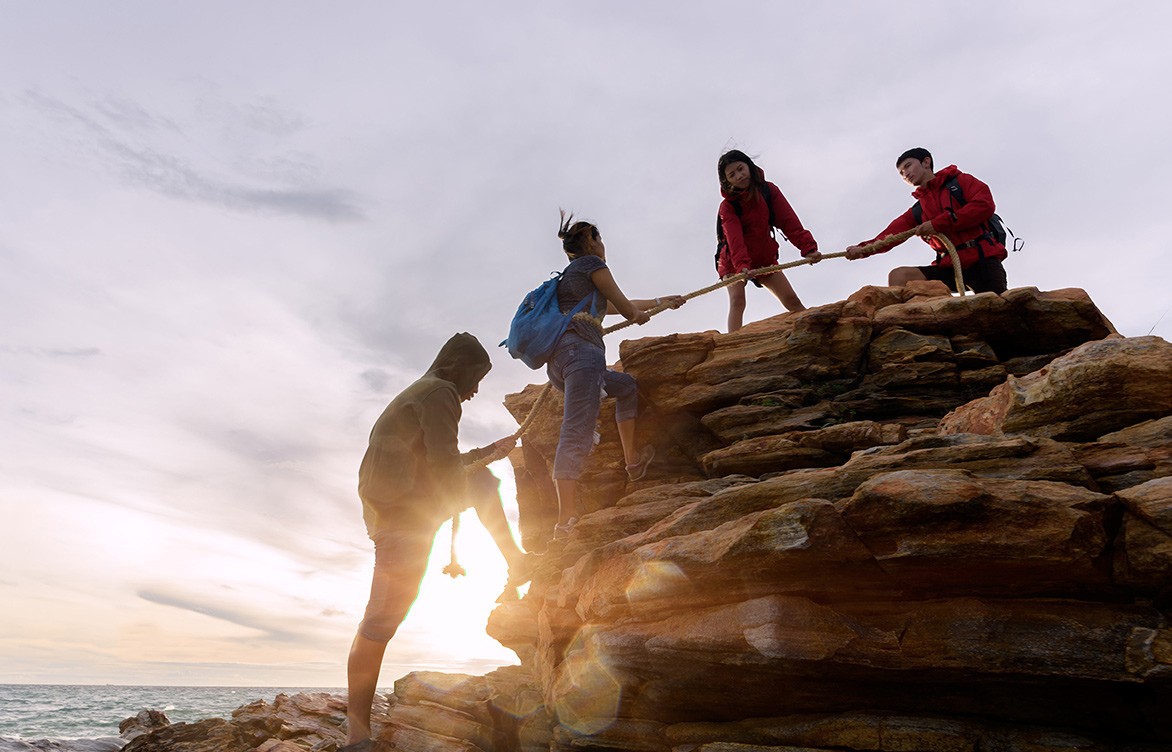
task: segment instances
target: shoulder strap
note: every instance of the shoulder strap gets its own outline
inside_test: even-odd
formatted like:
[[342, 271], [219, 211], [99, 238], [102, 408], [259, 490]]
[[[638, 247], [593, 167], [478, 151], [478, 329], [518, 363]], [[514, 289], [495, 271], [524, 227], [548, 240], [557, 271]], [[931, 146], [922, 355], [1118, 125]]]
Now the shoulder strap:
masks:
[[960, 206], [965, 205], [966, 201], [962, 190], [959, 184], [956, 176], [952, 176], [944, 183], [944, 187], [950, 192], [954, 201]]
[[[950, 192], [953, 201], [959, 206], [964, 206], [966, 202], [962, 189], [958, 182], [956, 176], [951, 176], [942, 186]], [[913, 218], [917, 225], [923, 222], [923, 211], [922, 206], [918, 200], [912, 207]]]
[[764, 186], [764, 192], [763, 196], [767, 205], [770, 234], [773, 234], [776, 221], [775, 213], [772, 198], [772, 190], [769, 183], [765, 181]]

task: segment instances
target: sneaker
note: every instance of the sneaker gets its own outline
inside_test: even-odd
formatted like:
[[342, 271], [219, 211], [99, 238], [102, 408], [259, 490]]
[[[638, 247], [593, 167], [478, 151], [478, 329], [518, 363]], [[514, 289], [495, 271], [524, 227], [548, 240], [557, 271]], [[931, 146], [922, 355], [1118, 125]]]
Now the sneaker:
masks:
[[508, 572], [507, 587], [511, 587], [516, 588], [528, 582], [532, 579], [532, 571], [536, 563], [534, 555], [530, 552], [526, 552], [521, 560], [514, 566], [509, 567]]
[[644, 478], [651, 463], [655, 455], [655, 447], [647, 444], [640, 453], [640, 458], [638, 462], [626, 465], [626, 469], [629, 481], [632, 482], [640, 480]]
[[578, 520], [578, 517], [572, 517], [566, 522], [555, 525], [553, 537], [555, 539], [559, 539], [567, 537]]

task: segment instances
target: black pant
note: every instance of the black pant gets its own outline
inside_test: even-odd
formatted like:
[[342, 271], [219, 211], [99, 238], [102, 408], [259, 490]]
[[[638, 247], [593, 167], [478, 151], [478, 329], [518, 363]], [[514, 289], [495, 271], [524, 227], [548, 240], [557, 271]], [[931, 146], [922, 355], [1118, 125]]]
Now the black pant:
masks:
[[[1004, 293], [1007, 288], [1007, 277], [1001, 259], [984, 258], [962, 270], [964, 284], [976, 293], [987, 292]], [[938, 266], [930, 266], [918, 267], [927, 279], [943, 281], [952, 291], [957, 292], [955, 282], [955, 275], [952, 267]]]

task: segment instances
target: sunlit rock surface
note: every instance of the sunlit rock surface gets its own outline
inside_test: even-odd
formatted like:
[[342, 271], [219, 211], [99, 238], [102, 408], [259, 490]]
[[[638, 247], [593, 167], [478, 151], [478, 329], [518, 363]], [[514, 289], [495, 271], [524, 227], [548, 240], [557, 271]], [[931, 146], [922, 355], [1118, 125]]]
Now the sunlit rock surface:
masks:
[[[645, 480], [627, 483], [610, 406], [603, 409], [602, 440], [587, 463], [580, 496], [585, 514], [566, 539], [549, 540], [557, 505], [547, 471], [556, 447], [562, 400], [554, 393], [514, 456], [524, 545], [541, 554], [533, 582], [523, 599], [501, 604], [489, 618], [488, 632], [516, 652], [522, 664], [478, 677], [417, 673], [401, 679], [377, 725], [381, 749], [499, 752], [614, 750], [679, 752], [967, 750], [1043, 751], [1172, 750], [1172, 346], [1156, 337], [1121, 338], [1081, 290], [1022, 290], [952, 298], [938, 282], [901, 288], [865, 288], [842, 302], [753, 324], [734, 334], [696, 333], [621, 342], [621, 368], [637, 377], [646, 402], [637, 435], [657, 448], [657, 460]], [[341, 699], [321, 705], [317, 729], [268, 707], [265, 722], [251, 715], [206, 730], [229, 749], [279, 751], [271, 742], [330, 752], [341, 735]], [[505, 400], [517, 420], [525, 418], [541, 389], [536, 384]], [[133, 752], [198, 747], [146, 745], [166, 728], [135, 739]]]

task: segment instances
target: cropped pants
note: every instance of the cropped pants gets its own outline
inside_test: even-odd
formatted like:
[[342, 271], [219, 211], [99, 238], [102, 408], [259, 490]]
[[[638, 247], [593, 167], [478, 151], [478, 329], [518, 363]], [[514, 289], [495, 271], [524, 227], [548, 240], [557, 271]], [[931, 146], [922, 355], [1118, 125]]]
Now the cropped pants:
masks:
[[634, 419], [638, 411], [638, 395], [636, 381], [631, 375], [606, 369], [604, 349], [569, 331], [561, 338], [547, 366], [547, 373], [552, 384], [564, 393], [564, 413], [553, 470], [553, 479], [578, 479], [582, 466], [593, 446], [593, 438], [603, 395], [617, 399], [615, 418], [619, 423]]

